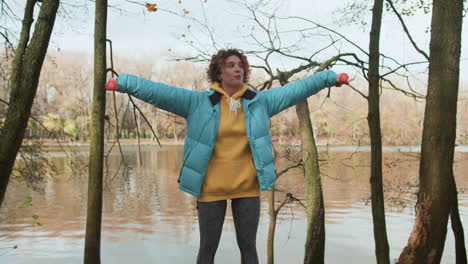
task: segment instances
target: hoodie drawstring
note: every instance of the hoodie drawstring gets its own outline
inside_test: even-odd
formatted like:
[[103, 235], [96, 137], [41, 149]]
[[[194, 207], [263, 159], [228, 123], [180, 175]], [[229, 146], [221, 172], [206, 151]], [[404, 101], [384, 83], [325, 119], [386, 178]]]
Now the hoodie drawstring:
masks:
[[230, 98], [229, 106], [230, 112], [235, 112], [236, 116], [238, 110], [241, 106], [240, 102], [237, 101], [231, 97]]

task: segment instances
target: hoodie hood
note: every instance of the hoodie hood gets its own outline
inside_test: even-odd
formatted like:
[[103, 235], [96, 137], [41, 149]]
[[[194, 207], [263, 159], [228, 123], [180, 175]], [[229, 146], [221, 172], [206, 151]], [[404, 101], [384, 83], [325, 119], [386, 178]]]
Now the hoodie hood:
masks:
[[223, 89], [218, 82], [216, 82], [211, 84], [211, 89], [212, 89], [222, 94], [223, 95], [222, 98], [224, 100], [228, 100], [231, 98], [235, 100], [238, 100], [244, 93], [248, 88], [247, 84], [243, 84], [241, 88], [240, 88], [231, 96], [228, 95]]

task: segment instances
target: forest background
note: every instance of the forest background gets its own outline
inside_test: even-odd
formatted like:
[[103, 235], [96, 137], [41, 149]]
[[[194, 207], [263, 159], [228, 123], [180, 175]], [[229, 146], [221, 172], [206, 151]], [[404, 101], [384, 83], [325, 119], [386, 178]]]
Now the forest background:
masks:
[[[52, 51], [47, 55], [32, 112], [35, 119], [30, 119], [25, 140], [40, 141], [47, 144], [57, 144], [57, 137], [62, 143], [75, 144], [86, 144], [88, 140], [93, 76], [92, 57], [90, 53], [66, 51]], [[369, 145], [366, 101], [360, 96], [347, 87], [338, 88], [334, 87], [328, 99], [326, 89], [310, 99], [311, 115], [318, 144], [345, 145]], [[402, 95], [397, 91], [386, 91], [381, 97], [382, 117], [382, 140], [384, 145], [419, 145], [421, 140], [424, 101]], [[157, 65], [158, 57], [141, 56], [137, 57], [114, 57], [121, 72], [133, 74], [175, 86], [193, 90], [209, 90], [209, 84], [206, 80], [206, 66], [200, 63], [184, 62], [173, 62], [161, 67]], [[159, 138], [169, 144], [178, 143], [182, 144], [185, 133], [185, 123], [184, 119], [137, 100], [138, 105], [151, 123]], [[300, 144], [298, 133], [298, 121], [293, 107], [272, 118], [271, 136], [280, 143], [289, 144]], [[133, 110], [125, 96], [117, 95], [117, 104], [120, 115], [121, 137], [125, 139], [137, 139], [136, 124], [134, 120]], [[462, 82], [458, 108], [457, 133], [457, 145], [468, 145], [468, 106], [468, 85]], [[149, 127], [139, 115], [137, 115], [142, 139], [146, 143], [155, 143]], [[0, 80], [0, 99], [7, 101], [8, 91], [4, 75]], [[110, 123], [115, 124], [112, 101], [108, 100], [107, 111]], [[262, 72], [254, 70], [251, 84], [260, 83], [263, 79]], [[354, 87], [361, 90], [367, 89], [367, 82], [358, 79], [353, 81]], [[6, 104], [0, 104], [0, 117], [3, 122], [6, 111]], [[115, 129], [107, 129], [108, 137], [114, 138]], [[3, 74], [8, 69], [2, 69]]]

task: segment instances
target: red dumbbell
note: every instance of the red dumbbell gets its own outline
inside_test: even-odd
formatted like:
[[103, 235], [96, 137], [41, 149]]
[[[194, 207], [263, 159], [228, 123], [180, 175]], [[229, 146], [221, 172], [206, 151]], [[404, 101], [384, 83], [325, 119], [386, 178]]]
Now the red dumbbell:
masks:
[[341, 74], [338, 74], [337, 78], [337, 82], [336, 86], [339, 87], [344, 84], [348, 84], [349, 82], [349, 78], [348, 74], [344, 73], [339, 73]]
[[104, 89], [107, 90], [112, 91], [116, 91], [118, 86], [117, 81], [114, 79], [110, 79], [110, 80], [106, 82], [105, 87]]

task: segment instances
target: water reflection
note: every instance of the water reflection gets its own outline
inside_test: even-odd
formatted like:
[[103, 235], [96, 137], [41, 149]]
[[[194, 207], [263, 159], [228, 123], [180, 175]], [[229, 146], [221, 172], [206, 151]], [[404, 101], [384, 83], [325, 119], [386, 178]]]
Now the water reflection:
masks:
[[[136, 147], [125, 147], [125, 159], [132, 167], [127, 176], [115, 173], [120, 160], [117, 152], [109, 157], [110, 170], [106, 180], [103, 204], [103, 263], [126, 263], [131, 261], [139, 263], [193, 263], [198, 244], [198, 224], [194, 198], [178, 189], [177, 181], [182, 155], [182, 147], [159, 147], [147, 146], [142, 149], [141, 165]], [[86, 208], [86, 180], [67, 168], [65, 157], [53, 152], [51, 159], [61, 173], [59, 177], [47, 179], [43, 193], [35, 193], [22, 184], [15, 182], [10, 184], [1, 214], [3, 218], [0, 223], [0, 259], [4, 263], [82, 263]], [[323, 149], [320, 153], [323, 187], [326, 210], [326, 226], [327, 236], [326, 263], [342, 263], [346, 262], [375, 263], [370, 202], [369, 169], [369, 153], [343, 149]], [[418, 153], [397, 150], [385, 152], [383, 162], [388, 232], [392, 258], [396, 258], [406, 243], [414, 218], [414, 194], [418, 172]], [[305, 238], [305, 211], [298, 203], [285, 206], [279, 216], [276, 238], [276, 259], [278, 263], [301, 263]], [[238, 263], [239, 258], [230, 208], [228, 208], [222, 239], [217, 257], [218, 263]], [[462, 172], [468, 171], [468, 152], [457, 152], [454, 168], [460, 193], [460, 210], [462, 221], [468, 216], [468, 196], [462, 192], [468, 185], [468, 176]], [[276, 194], [277, 204], [281, 202], [288, 191], [298, 198], [304, 198], [302, 171], [294, 169], [278, 180], [277, 187], [283, 191]], [[261, 262], [266, 262], [266, 238], [268, 230], [268, 192], [263, 192], [262, 196], [260, 225], [258, 239]], [[453, 238], [449, 229], [443, 263], [451, 263], [454, 258]], [[277, 170], [290, 166], [293, 162], [283, 158], [278, 160]], [[32, 206], [17, 208], [28, 196], [32, 196]], [[38, 219], [33, 219], [32, 215], [39, 215]]]

